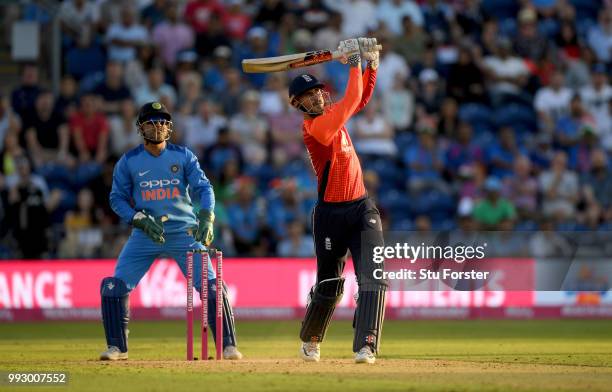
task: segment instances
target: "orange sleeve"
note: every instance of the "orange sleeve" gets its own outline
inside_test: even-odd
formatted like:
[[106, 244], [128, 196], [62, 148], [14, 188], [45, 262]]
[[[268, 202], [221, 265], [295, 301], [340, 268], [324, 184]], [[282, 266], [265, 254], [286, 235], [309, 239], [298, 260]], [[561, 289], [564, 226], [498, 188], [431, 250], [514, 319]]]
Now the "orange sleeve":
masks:
[[370, 68], [371, 67], [366, 67], [366, 70], [363, 75], [363, 91], [362, 95], [361, 100], [354, 113], [352, 114], [356, 114], [360, 111], [366, 106], [370, 99], [373, 94], [376, 82], [377, 71]]
[[357, 108], [362, 98], [363, 90], [363, 82], [360, 67], [350, 67], [349, 74], [349, 78], [344, 96], [340, 101], [333, 105], [329, 111], [315, 118], [310, 125], [307, 130], [318, 142], [326, 146], [330, 144], [336, 134], [348, 120]]

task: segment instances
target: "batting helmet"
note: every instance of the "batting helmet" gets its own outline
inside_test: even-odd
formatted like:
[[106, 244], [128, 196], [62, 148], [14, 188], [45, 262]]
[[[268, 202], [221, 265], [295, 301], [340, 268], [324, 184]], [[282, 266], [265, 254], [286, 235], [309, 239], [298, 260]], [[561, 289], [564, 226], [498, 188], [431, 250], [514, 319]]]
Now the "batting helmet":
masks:
[[164, 105], [159, 102], [150, 102], [143, 105], [139, 110], [137, 120], [138, 124], [141, 124], [147, 121], [154, 120], [164, 120], [171, 121], [172, 117]]
[[294, 78], [289, 87], [288, 91], [290, 100], [291, 100], [311, 89], [318, 87], [323, 88], [324, 84], [311, 74], [303, 74]]

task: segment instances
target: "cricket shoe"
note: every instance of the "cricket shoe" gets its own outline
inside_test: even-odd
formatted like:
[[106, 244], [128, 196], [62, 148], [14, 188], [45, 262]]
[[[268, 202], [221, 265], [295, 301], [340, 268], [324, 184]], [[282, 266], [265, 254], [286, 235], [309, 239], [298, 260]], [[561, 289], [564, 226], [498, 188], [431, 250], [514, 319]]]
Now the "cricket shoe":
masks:
[[307, 362], [318, 362], [320, 359], [320, 344], [317, 342], [304, 342], [300, 350], [300, 354], [303, 360]]
[[355, 363], [366, 363], [371, 364], [375, 363], [376, 359], [376, 357], [372, 349], [369, 345], [364, 345], [355, 355]]
[[100, 356], [100, 360], [108, 360], [112, 361], [119, 360], [127, 360], [128, 358], [128, 353], [126, 352], [121, 352], [119, 348], [115, 346], [108, 346], [107, 350], [101, 353]]
[[232, 345], [225, 347], [223, 351], [223, 358], [226, 360], [238, 360], [242, 359], [243, 355], [238, 350], [236, 346], [230, 346]]

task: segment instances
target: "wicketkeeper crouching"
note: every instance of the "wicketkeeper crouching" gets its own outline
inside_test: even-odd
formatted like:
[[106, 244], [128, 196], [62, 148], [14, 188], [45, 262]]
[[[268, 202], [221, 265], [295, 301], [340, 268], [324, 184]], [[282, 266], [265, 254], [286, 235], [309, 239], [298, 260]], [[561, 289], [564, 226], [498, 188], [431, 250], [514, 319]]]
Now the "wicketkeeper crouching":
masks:
[[[137, 285], [157, 257], [164, 256], [174, 258], [185, 276], [187, 251], [205, 249], [213, 240], [214, 205], [215, 201], [212, 186], [202, 171], [195, 155], [189, 149], [168, 142], [172, 129], [171, 115], [160, 102], [149, 102], [140, 109], [137, 121], [137, 129], [145, 142], [123, 155], [114, 168], [112, 189], [110, 195], [110, 206], [126, 222], [134, 226], [131, 235], [120, 253], [113, 276], [104, 278], [101, 284], [101, 305], [107, 348], [100, 356], [100, 360], [128, 359], [129, 294]], [[224, 286], [223, 305], [223, 354], [225, 359], [240, 359], [242, 355], [237, 348], [233, 313]], [[215, 295], [210, 295], [208, 303], [209, 324], [214, 335], [216, 330]], [[215, 272], [207, 256], [208, 261], [210, 293], [215, 291]], [[201, 258], [194, 257], [193, 276], [201, 276]], [[197, 198], [200, 208], [197, 218], [194, 212], [190, 194]], [[194, 286], [200, 292], [200, 279], [194, 279]]]

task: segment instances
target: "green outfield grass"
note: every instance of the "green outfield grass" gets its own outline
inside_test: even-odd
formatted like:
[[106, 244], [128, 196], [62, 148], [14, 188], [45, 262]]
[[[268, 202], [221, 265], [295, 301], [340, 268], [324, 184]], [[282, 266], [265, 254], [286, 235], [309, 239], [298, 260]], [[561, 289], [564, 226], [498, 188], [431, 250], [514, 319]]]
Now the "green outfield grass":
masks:
[[[376, 365], [357, 365], [352, 362], [352, 330], [349, 322], [334, 322], [322, 347], [322, 362], [315, 364], [306, 364], [297, 359], [299, 322], [242, 322], [238, 323], [239, 345], [246, 358], [242, 361], [209, 361], [185, 362], [185, 328], [183, 322], [133, 322], [130, 327], [130, 361], [118, 363], [99, 362], [96, 357], [104, 347], [102, 327], [97, 323], [76, 323], [0, 324], [0, 370], [37, 371], [68, 371], [70, 375], [69, 385], [61, 387], [9, 387], [0, 384], [0, 390], [24, 391], [28, 390], [129, 391], [186, 391], [239, 391], [246, 390], [287, 391], [306, 390], [316, 392], [345, 390], [452, 391], [612, 391], [612, 321], [518, 321], [408, 321], [386, 322], [381, 355]], [[195, 345], [198, 352], [199, 339], [197, 335]]]

